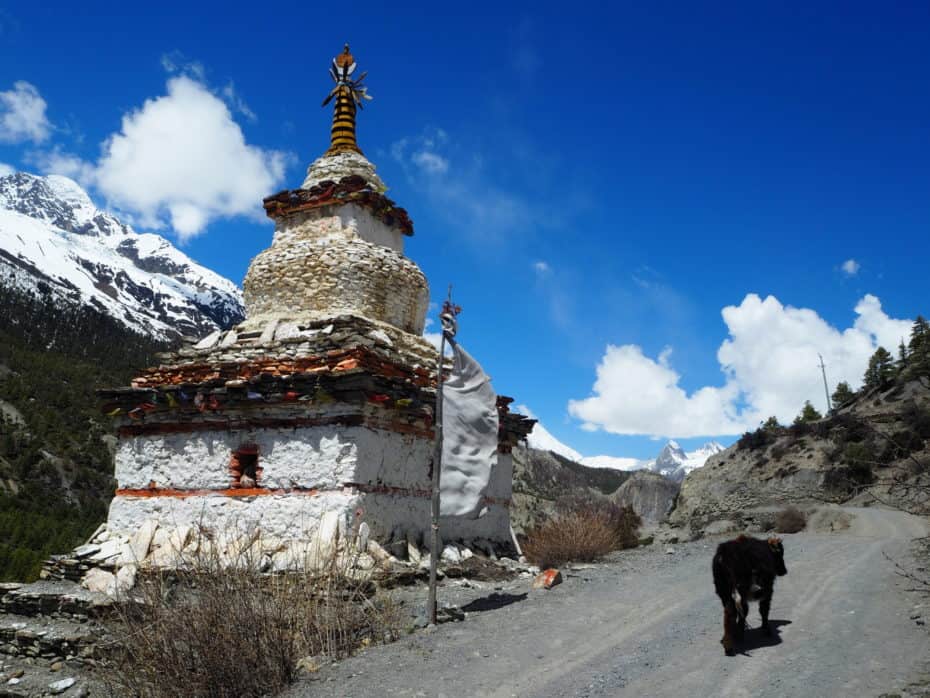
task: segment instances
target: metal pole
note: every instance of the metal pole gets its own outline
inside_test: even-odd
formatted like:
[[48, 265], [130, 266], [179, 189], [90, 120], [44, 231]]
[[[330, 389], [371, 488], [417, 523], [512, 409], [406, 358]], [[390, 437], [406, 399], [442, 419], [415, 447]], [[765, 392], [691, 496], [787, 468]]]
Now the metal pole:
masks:
[[827, 415], [832, 409], [832, 402], [830, 397], [824, 363], [822, 355], [818, 353], [818, 356], [820, 360], [820, 365], [822, 372], [826, 400], [827, 410]]

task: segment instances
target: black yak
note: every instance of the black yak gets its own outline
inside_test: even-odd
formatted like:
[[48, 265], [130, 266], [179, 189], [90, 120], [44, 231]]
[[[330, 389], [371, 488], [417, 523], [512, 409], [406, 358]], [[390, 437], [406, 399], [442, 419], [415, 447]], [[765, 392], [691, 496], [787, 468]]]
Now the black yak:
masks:
[[772, 635], [768, 619], [775, 577], [787, 574], [784, 558], [784, 550], [781, 539], [776, 537], [762, 540], [742, 535], [737, 538], [720, 544], [714, 556], [712, 567], [715, 590], [724, 607], [724, 634], [721, 640], [726, 654], [730, 656], [734, 655], [734, 640], [739, 641], [743, 638], [750, 601], [758, 601], [763, 631], [768, 635]]

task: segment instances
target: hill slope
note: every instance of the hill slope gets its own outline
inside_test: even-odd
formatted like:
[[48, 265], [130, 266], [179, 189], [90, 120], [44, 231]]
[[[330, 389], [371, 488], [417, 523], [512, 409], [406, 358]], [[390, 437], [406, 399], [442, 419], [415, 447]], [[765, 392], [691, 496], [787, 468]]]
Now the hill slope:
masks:
[[926, 511], [930, 465], [930, 377], [908, 368], [884, 384], [864, 390], [825, 419], [796, 423], [789, 427], [768, 427], [744, 435], [735, 445], [712, 457], [705, 466], [686, 476], [670, 522], [698, 532], [714, 521], [727, 519], [742, 527], [762, 524], [771, 519], [771, 510], [789, 504], [881, 499], [912, 511]]

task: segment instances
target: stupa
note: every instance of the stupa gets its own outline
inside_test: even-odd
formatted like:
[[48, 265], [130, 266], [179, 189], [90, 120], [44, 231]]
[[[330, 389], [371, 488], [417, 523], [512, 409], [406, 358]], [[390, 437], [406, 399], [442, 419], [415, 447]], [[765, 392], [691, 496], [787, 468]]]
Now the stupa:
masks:
[[[335, 106], [329, 150], [310, 165], [302, 187], [265, 198], [264, 209], [276, 225], [271, 246], [253, 258], [244, 281], [246, 320], [228, 331], [214, 333], [194, 345], [159, 356], [160, 365], [141, 371], [128, 388], [100, 391], [104, 411], [116, 420], [115, 478], [119, 484], [111, 504], [104, 539], [127, 539], [142, 527], [182, 532], [174, 537], [182, 544], [192, 526], [222, 530], [257, 528], [277, 546], [272, 554], [286, 556], [288, 545], [311, 538], [325, 518], [344, 529], [365, 521], [372, 537], [383, 545], [406, 541], [422, 546], [430, 521], [430, 482], [434, 444], [433, 412], [436, 390], [436, 349], [422, 336], [429, 299], [428, 282], [416, 263], [404, 256], [404, 238], [414, 233], [408, 213], [385, 195], [386, 187], [356, 143], [356, 108], [370, 98], [355, 73], [355, 62], [347, 45], [331, 68]], [[511, 448], [531, 430], [533, 421], [508, 411], [509, 398], [498, 397], [499, 451], [485, 495], [486, 515], [475, 520], [448, 516], [441, 521], [442, 540], [511, 547], [509, 512], [512, 478]]]

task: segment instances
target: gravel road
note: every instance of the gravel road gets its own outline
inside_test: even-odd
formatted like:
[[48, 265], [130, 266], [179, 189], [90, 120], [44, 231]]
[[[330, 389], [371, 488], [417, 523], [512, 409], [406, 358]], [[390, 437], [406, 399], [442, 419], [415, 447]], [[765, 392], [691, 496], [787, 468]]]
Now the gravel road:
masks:
[[412, 634], [389, 646], [375, 647], [302, 680], [287, 694], [290, 698], [392, 696], [695, 696], [871, 696], [897, 692], [908, 693], [909, 682], [927, 678], [930, 636], [915, 616], [930, 611], [882, 555], [906, 560], [913, 538], [928, 535], [927, 521], [898, 512], [868, 508], [847, 510], [853, 517], [852, 527], [840, 533], [803, 533], [784, 537], [788, 575], [777, 580], [771, 613], [776, 636], [763, 637], [754, 605], [742, 653], [728, 659], [721, 648], [721, 606], [713, 591], [710, 566], [716, 539], [672, 546], [674, 554], [659, 546], [622, 553], [606, 563], [569, 571], [563, 584], [548, 591], [530, 591], [530, 579], [468, 589], [456, 585], [440, 589], [440, 599], [454, 603], [471, 602], [467, 620]]

